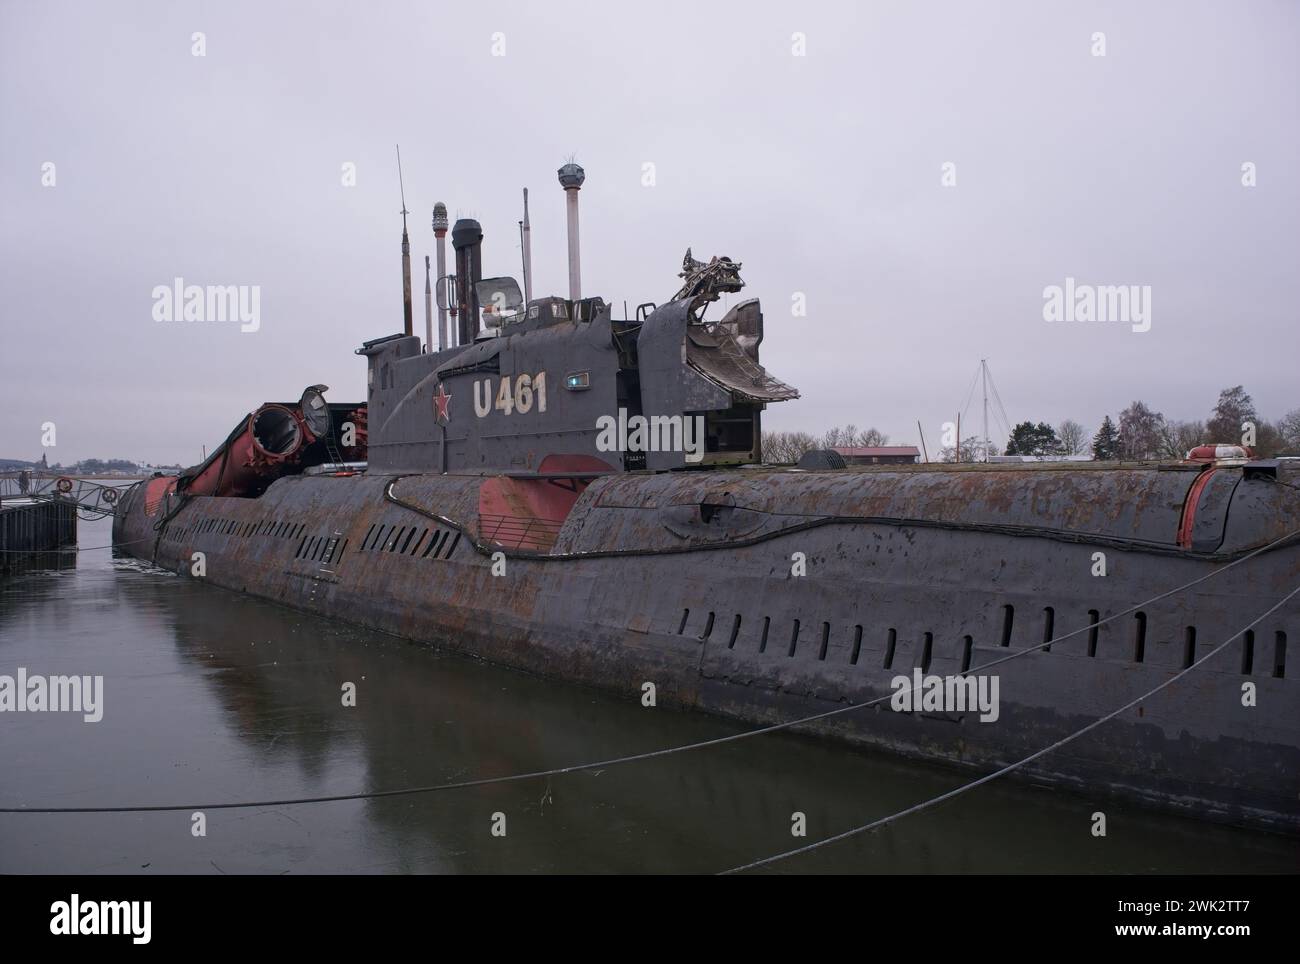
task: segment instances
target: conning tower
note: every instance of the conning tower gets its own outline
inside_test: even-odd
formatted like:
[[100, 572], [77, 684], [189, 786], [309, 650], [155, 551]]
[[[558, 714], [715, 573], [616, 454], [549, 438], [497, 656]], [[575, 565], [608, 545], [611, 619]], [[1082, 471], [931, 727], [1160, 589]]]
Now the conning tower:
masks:
[[[615, 319], [602, 297], [542, 297], [526, 302], [514, 277], [484, 277], [483, 228], [476, 220], [460, 219], [451, 230], [456, 274], [438, 281], [438, 306], [443, 312], [454, 305], [456, 343], [437, 350], [411, 335], [396, 334], [366, 342], [357, 352], [367, 358], [370, 471], [541, 474], [597, 474], [638, 469], [661, 470], [761, 462], [761, 413], [768, 403], [799, 397], [796, 390], [768, 374], [758, 360], [764, 320], [757, 298], [739, 302], [715, 322], [705, 317], [711, 303], [741, 290], [740, 263], [721, 256], [704, 263], [685, 253], [679, 290], [666, 304], [643, 303], [632, 318]], [[571, 296], [580, 293], [576, 196], [586, 172], [572, 162], [559, 170], [569, 212], [569, 280]]]

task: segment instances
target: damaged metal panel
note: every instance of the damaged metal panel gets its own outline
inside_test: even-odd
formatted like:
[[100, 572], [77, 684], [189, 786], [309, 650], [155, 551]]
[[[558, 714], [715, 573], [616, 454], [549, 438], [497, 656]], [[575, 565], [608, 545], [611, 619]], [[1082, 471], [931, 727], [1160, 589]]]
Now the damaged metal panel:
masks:
[[[593, 482], [580, 524], [567, 525], [558, 545], [565, 551], [589, 550], [616, 541], [662, 548], [678, 544], [682, 538], [727, 541], [741, 532], [767, 532], [817, 523], [932, 526], [973, 531], [1004, 531], [1045, 538], [1092, 540], [1121, 548], [1177, 549], [1185, 502], [1198, 474], [1143, 468], [1101, 471], [1084, 468], [886, 466], [819, 473], [765, 469], [718, 475], [671, 474], [646, 478], [610, 477]], [[1224, 542], [1225, 532], [1243, 533], [1230, 543], [1234, 551], [1261, 544], [1284, 533], [1289, 499], [1283, 487], [1264, 481], [1248, 481], [1241, 497], [1251, 497], [1254, 509], [1224, 529], [1240, 472], [1225, 470], [1219, 481], [1198, 495], [1198, 550], [1213, 551]], [[693, 521], [691, 537], [679, 531], [688, 517]]]

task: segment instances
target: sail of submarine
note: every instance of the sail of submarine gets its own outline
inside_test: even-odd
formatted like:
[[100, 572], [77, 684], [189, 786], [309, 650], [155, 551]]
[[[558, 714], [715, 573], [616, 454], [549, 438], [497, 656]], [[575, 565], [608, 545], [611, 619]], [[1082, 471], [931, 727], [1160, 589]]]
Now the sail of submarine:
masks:
[[[1293, 590], [1300, 574], [1300, 467], [1289, 461], [1210, 457], [1167, 463], [888, 465], [806, 470], [761, 465], [761, 416], [767, 405], [799, 397], [759, 362], [764, 320], [758, 299], [740, 301], [715, 320], [707, 315], [721, 294], [741, 291], [740, 262], [685, 256], [676, 295], [618, 320], [601, 297], [581, 297], [577, 198], [586, 174], [575, 162], [560, 168], [569, 224], [569, 295], [525, 299], [512, 277], [483, 277], [483, 227], [466, 218], [452, 226], [453, 272], [438, 278], [439, 346], [405, 331], [364, 342], [366, 402], [326, 402], [324, 385], [253, 411], [206, 461], [175, 478], [153, 477], [119, 501], [113, 539], [124, 551], [186, 575], [194, 552], [206, 554], [206, 579], [221, 586], [530, 671], [637, 697], [653, 681], [660, 701], [765, 725], [887, 697], [899, 676], [964, 677], [997, 660], [999, 712], [882, 705], [821, 718], [800, 731], [984, 773], [1025, 757], [1162, 683], [1229, 638], [1234, 642], [1191, 674], [1061, 751], [1037, 758], [1017, 775], [1098, 798], [1116, 796], [1206, 819], [1300, 833], [1300, 686], [1286, 647], [1300, 632], [1300, 608], [1292, 601], [1244, 633], [1238, 631]], [[668, 433], [700, 425], [698, 460], [681, 444], [611, 448], [601, 430], [618, 417]], [[1108, 561], [1104, 578], [1094, 575], [1098, 552]]]

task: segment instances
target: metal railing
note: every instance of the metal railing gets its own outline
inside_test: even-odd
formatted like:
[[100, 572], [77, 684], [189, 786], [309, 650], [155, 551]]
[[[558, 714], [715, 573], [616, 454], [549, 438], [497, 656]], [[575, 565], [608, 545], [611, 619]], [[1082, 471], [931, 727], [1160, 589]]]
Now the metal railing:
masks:
[[76, 509], [91, 516], [104, 516], [113, 514], [120, 495], [127, 486], [123, 481], [107, 481], [51, 475], [31, 476], [25, 481], [16, 475], [0, 476], [0, 506], [11, 507], [16, 504], [56, 501], [75, 504]]
[[548, 550], [553, 548], [564, 522], [537, 518], [479, 513], [480, 535], [482, 539], [510, 548]]

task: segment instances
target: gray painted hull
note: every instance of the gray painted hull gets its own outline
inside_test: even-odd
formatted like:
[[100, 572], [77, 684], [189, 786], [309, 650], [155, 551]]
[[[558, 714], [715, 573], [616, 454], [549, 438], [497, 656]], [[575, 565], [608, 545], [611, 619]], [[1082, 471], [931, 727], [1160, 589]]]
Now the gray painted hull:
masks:
[[[1279, 498], [1264, 529], [1239, 511], [1235, 529], [1207, 509], [1201, 516], [1220, 528], [1220, 555], [1177, 551], [1173, 544], [1179, 506], [1162, 487], [1188, 485], [1166, 473], [1022, 473], [1004, 478], [923, 471], [806, 474], [726, 472], [629, 474], [593, 482], [576, 502], [550, 552], [559, 558], [504, 552], [505, 574], [493, 575], [492, 546], [476, 544], [481, 476], [293, 477], [278, 480], [258, 499], [204, 498], [149, 506], [141, 485], [120, 504], [113, 537], [127, 552], [189, 575], [194, 552], [203, 552], [208, 582], [553, 678], [594, 685], [640, 700], [645, 682], [655, 683], [658, 700], [764, 725], [886, 697], [893, 679], [928, 661], [929, 674], [957, 674], [1075, 631], [1220, 568], [1228, 558], [1298, 525], [1294, 499], [1235, 483], [1237, 506]], [[1300, 695], [1295, 668], [1276, 665], [1300, 630], [1300, 607], [1291, 602], [1245, 637], [1133, 710], [1018, 771], [1018, 777], [1079, 791], [1084, 814], [1116, 795], [1201, 818], [1297, 833], [1300, 829]], [[1027, 756], [1155, 687], [1278, 602], [1300, 579], [1300, 550], [1294, 543], [1246, 560], [1192, 589], [1145, 607], [1142, 628], [1132, 614], [989, 669], [1000, 678], [1000, 716], [982, 723], [975, 712], [896, 712], [887, 702], [800, 726], [799, 730], [983, 773]], [[993, 523], [1060, 522], [1051, 535]], [[1098, 549], [1107, 553], [1107, 576], [1091, 575]], [[806, 559], [806, 575], [791, 573], [796, 552]], [[1105, 490], [1137, 504], [1092, 499]], [[1256, 690], [1255, 706], [1242, 706], [1247, 682]], [[1013, 503], [1005, 504], [1007, 484], [1020, 486]]]

